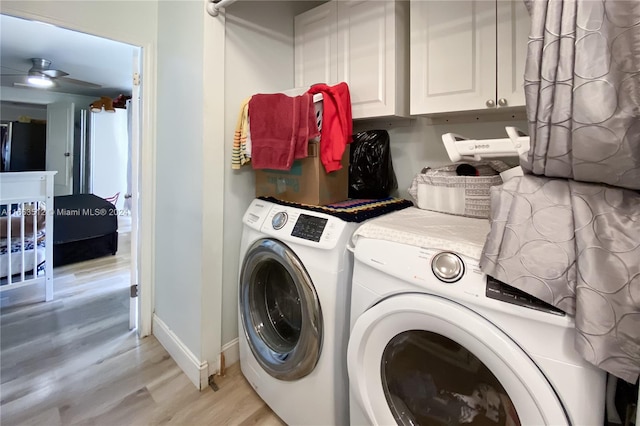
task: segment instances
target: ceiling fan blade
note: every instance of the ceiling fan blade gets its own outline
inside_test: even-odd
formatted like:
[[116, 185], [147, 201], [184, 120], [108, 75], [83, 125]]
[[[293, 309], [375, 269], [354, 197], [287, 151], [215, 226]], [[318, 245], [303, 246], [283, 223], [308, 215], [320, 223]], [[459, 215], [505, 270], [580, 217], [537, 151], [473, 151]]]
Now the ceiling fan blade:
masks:
[[85, 81], [75, 79], [67, 77], [58, 77], [60, 78], [56, 78], [56, 80], [65, 82], [82, 86], [89, 88], [93, 88], [98, 89], [103, 87], [101, 85]]
[[56, 87], [55, 82], [53, 86], [49, 88], [39, 88], [32, 85], [32, 84], [20, 82], [15, 82], [14, 81], [13, 86], [20, 87], [22, 87], [34, 89], [39, 90], [47, 89], [51, 89], [53, 87]]
[[39, 71], [39, 72], [52, 78], [64, 77], [65, 76], [69, 75], [69, 74], [63, 71], [54, 69], [47, 69], [49, 70], [45, 70]]

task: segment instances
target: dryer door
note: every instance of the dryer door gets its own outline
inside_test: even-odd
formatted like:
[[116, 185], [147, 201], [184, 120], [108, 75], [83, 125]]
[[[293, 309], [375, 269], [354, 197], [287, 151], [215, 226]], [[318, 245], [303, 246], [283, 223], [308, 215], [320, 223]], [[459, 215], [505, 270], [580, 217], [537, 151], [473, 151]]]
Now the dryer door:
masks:
[[518, 345], [492, 323], [473, 311], [453, 301], [436, 296], [421, 294], [406, 294], [391, 297], [372, 307], [357, 319], [351, 333], [348, 349], [348, 371], [352, 395], [372, 424], [429, 425], [474, 424], [509, 425], [570, 425], [562, 405], [552, 387], [537, 366]]
[[264, 370], [277, 379], [286, 380], [295, 380], [305, 376], [313, 370], [319, 359], [322, 339], [322, 318], [319, 300], [312, 282], [302, 263], [291, 249], [282, 243], [272, 239], [260, 239], [253, 244], [246, 253], [240, 274], [239, 295], [239, 307], [242, 326], [251, 351]]

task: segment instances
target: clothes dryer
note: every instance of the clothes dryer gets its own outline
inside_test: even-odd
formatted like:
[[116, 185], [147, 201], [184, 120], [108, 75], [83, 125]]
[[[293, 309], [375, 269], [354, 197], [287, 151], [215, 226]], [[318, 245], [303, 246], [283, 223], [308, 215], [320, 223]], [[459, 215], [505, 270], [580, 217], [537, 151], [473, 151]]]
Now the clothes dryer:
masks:
[[574, 320], [556, 308], [483, 274], [477, 263], [490, 225], [486, 220], [465, 218], [410, 208], [368, 222], [355, 232], [355, 256], [352, 289], [351, 330], [347, 356], [350, 387], [351, 425], [391, 424], [412, 425], [486, 424], [491, 425], [602, 425], [604, 420], [605, 373], [583, 360], [574, 349]]
[[348, 385], [345, 359], [349, 325], [348, 320], [350, 289], [353, 258], [346, 248], [349, 239], [358, 225], [321, 213], [272, 203], [257, 198], [251, 204], [243, 218], [244, 227], [242, 236], [239, 293], [240, 364], [242, 372], [254, 389], [279, 417], [289, 424], [345, 425], [349, 423], [348, 406]]

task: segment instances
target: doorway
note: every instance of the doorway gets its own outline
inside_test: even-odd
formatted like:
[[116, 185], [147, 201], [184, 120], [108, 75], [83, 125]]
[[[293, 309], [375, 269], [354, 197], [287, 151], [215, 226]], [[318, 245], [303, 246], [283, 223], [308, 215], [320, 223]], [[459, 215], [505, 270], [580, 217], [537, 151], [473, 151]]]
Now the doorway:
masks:
[[[126, 44], [34, 21], [0, 15], [2, 35], [0, 48], [2, 69], [2, 94], [0, 98], [3, 104], [20, 99], [24, 105], [32, 105], [37, 109], [48, 106], [64, 104], [68, 106], [66, 114], [71, 116], [71, 125], [47, 126], [51, 128], [62, 129], [69, 137], [71, 144], [48, 147], [47, 153], [57, 153], [56, 162], [47, 160], [48, 166], [67, 171], [58, 175], [67, 177], [64, 183], [65, 193], [72, 194], [91, 192], [91, 188], [81, 188], [79, 174], [84, 162], [85, 178], [91, 179], [91, 148], [92, 136], [97, 135], [90, 128], [77, 126], [82, 110], [89, 111], [93, 100], [107, 98], [113, 100], [122, 95], [126, 98], [130, 98], [125, 107], [130, 118], [126, 124], [129, 141], [119, 145], [128, 151], [126, 155], [118, 157], [127, 163], [121, 168], [128, 177], [121, 179], [126, 183], [118, 195], [120, 200], [113, 200], [120, 227], [128, 236], [125, 240], [131, 251], [130, 279], [132, 286], [139, 283], [137, 261], [140, 251], [138, 240], [138, 205], [140, 127], [140, 86], [134, 84], [133, 74], [140, 72], [141, 47]], [[42, 56], [45, 51], [54, 72], [43, 75], [54, 75], [55, 86], [46, 90], [28, 88], [27, 80], [33, 69], [30, 63], [36, 54]], [[130, 326], [136, 326], [139, 299], [135, 297], [132, 301]], [[114, 102], [88, 114], [110, 115], [115, 111]], [[97, 194], [102, 198], [111, 198], [115, 194]], [[111, 77], [124, 74], [124, 79], [117, 81]], [[62, 138], [49, 137], [49, 141], [56, 141]], [[2, 119], [9, 118], [3, 111]], [[127, 290], [135, 296], [138, 292]], [[41, 46], [46, 41], [46, 50]], [[33, 49], [40, 49], [37, 54]]]

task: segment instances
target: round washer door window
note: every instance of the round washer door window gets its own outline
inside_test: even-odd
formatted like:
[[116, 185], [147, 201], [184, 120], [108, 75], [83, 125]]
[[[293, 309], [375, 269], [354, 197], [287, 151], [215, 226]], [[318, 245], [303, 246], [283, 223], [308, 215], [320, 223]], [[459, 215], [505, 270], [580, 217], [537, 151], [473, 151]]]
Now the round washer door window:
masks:
[[239, 306], [242, 326], [251, 351], [264, 370], [274, 377], [283, 380], [296, 380], [307, 375], [313, 370], [319, 359], [322, 340], [322, 316], [318, 297], [310, 278], [303, 265], [293, 251], [281, 242], [270, 239], [262, 239], [255, 242], [249, 249], [244, 259], [240, 277]]

